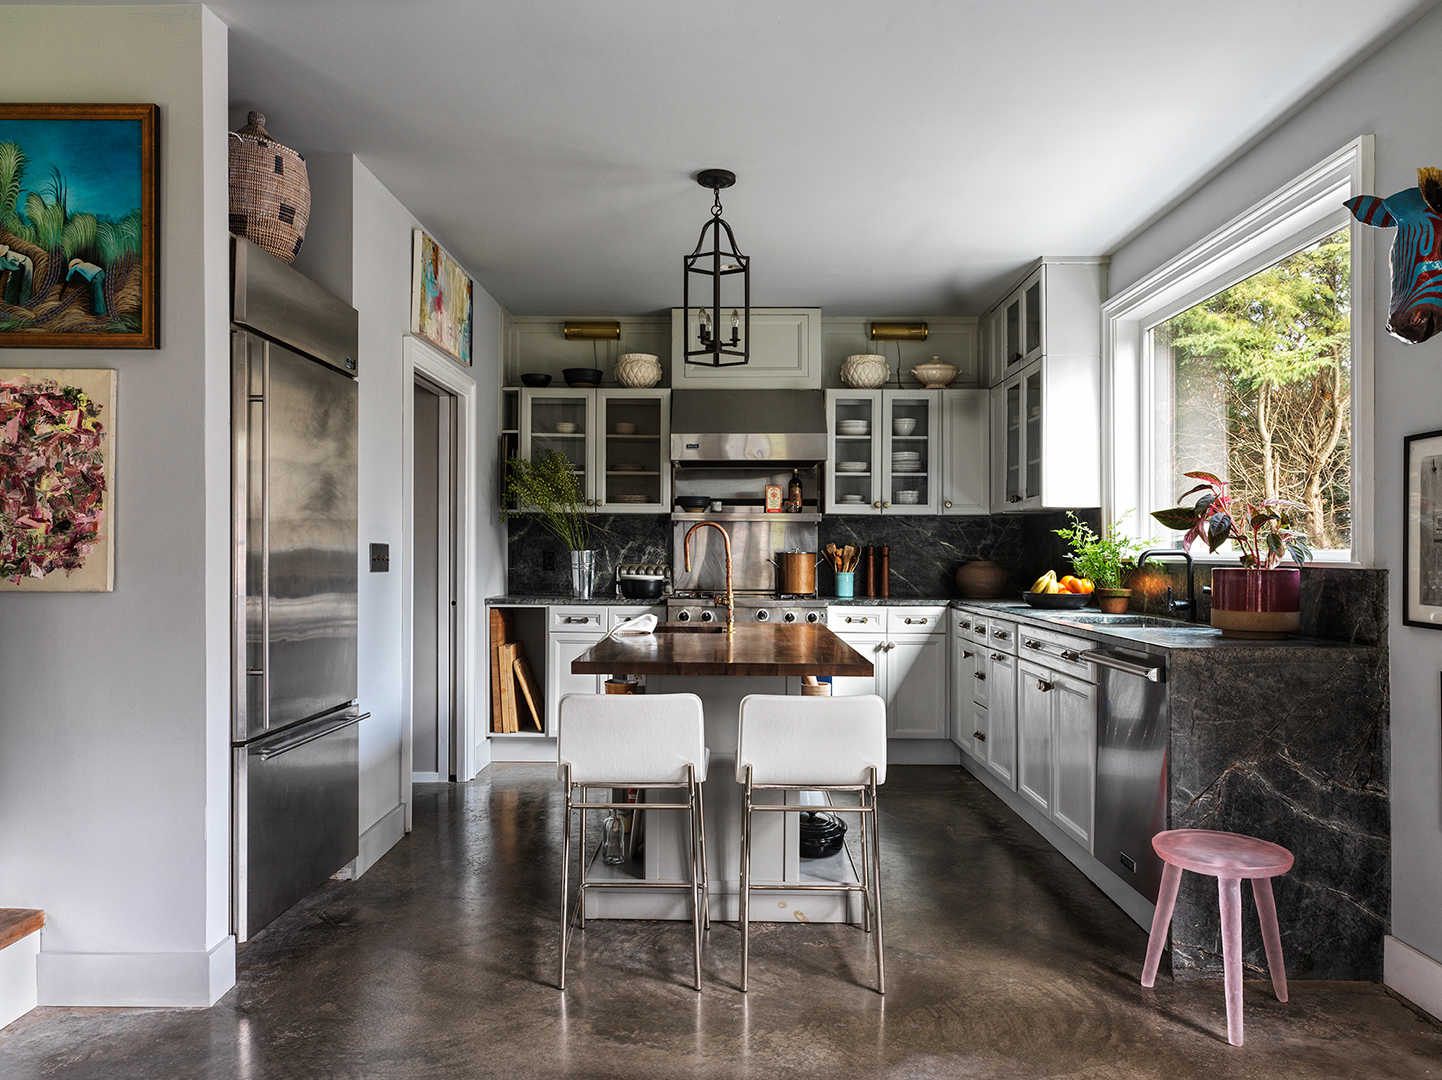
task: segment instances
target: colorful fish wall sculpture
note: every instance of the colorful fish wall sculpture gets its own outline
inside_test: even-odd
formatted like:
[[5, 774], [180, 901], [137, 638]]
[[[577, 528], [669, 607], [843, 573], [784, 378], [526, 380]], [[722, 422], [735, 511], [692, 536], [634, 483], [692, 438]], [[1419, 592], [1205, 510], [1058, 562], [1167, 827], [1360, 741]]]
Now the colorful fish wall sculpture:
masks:
[[1418, 185], [1388, 197], [1358, 196], [1344, 203], [1358, 221], [1372, 227], [1397, 229], [1391, 252], [1391, 303], [1386, 329], [1395, 337], [1407, 343], [1421, 343], [1442, 329], [1442, 169], [1430, 167], [1418, 169]]

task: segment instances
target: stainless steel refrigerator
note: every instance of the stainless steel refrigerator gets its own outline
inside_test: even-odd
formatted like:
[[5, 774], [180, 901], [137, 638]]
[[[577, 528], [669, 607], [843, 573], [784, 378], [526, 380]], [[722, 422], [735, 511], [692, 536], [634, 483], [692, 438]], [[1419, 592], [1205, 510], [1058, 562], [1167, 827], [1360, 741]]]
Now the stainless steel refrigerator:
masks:
[[232, 247], [232, 580], [233, 928], [238, 941], [247, 939], [357, 857], [359, 804], [357, 654], [357, 585], [358, 581], [356, 311], [249, 241], [234, 239]]

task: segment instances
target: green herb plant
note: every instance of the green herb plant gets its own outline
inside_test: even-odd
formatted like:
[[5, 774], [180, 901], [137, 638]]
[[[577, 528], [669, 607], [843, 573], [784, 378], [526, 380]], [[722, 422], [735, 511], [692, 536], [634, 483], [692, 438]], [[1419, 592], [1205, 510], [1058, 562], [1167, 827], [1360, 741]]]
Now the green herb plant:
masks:
[[1130, 512], [1114, 523], [1100, 536], [1086, 523], [1068, 511], [1071, 527], [1053, 530], [1055, 534], [1068, 542], [1070, 549], [1069, 556], [1076, 576], [1090, 579], [1097, 589], [1121, 589], [1123, 572], [1135, 566], [1136, 555], [1144, 548], [1144, 543], [1132, 539], [1122, 532], [1122, 523]]
[[590, 541], [589, 528], [583, 508], [581, 480], [567, 456], [555, 451], [547, 451], [534, 460], [512, 460], [508, 462], [505, 494], [507, 507], [502, 511], [507, 518], [534, 517], [570, 551], [587, 550]]

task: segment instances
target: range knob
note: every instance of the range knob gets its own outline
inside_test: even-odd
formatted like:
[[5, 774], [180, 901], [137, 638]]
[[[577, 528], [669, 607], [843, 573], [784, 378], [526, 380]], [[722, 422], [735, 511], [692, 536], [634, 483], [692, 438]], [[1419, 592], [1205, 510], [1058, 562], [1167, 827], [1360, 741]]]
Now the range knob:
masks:
[[758, 609], [755, 613], [755, 621], [762, 622], [770, 621], [770, 614], [769, 610], [762, 608], [764, 609]]
[[676, 618], [678, 622], [689, 622], [691, 619], [691, 612], [683, 609], [677, 613]]
[[701, 612], [700, 619], [703, 623], [708, 623], [713, 621], [714, 617], [714, 613], [708, 610]]
[[795, 611], [788, 611], [784, 614], [783, 618], [786, 623], [792, 623], [798, 620]]
[[820, 613], [813, 611], [807, 613], [807, 623], [816, 623], [820, 621]]

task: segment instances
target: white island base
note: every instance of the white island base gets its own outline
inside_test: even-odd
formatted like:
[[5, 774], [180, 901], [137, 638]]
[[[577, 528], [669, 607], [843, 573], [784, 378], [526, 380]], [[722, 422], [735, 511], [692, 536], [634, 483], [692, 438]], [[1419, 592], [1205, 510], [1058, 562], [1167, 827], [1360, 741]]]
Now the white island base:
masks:
[[[740, 918], [740, 869], [743, 786], [735, 780], [735, 754], [740, 700], [748, 694], [800, 693], [797, 678], [775, 677], [651, 675], [647, 680], [647, 693], [696, 693], [704, 703], [706, 743], [711, 752], [707, 781], [703, 787], [711, 920], [735, 922]], [[588, 881], [676, 881], [677, 890], [606, 888], [586, 891], [585, 918], [690, 920], [689, 833], [685, 811], [663, 810], [643, 815], [641, 857], [613, 867], [595, 857], [588, 868]], [[858, 879], [845, 849], [826, 859], [799, 858], [799, 814], [760, 813], [753, 816], [752, 882], [807, 883], [829, 881], [853, 883]], [[819, 922], [861, 922], [862, 901], [859, 893], [765, 890], [752, 892], [750, 917], [754, 921]], [[786, 793], [791, 804], [826, 804], [821, 793]], [[676, 801], [675, 790], [648, 792], [654, 802]], [[758, 792], [758, 801], [781, 802], [782, 791]], [[850, 830], [856, 828], [857, 815], [842, 815]], [[606, 816], [604, 811], [590, 811], [588, 823]], [[597, 853], [593, 842], [584, 855], [590, 861]]]

